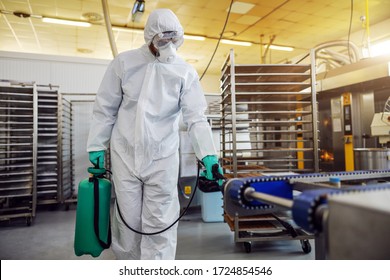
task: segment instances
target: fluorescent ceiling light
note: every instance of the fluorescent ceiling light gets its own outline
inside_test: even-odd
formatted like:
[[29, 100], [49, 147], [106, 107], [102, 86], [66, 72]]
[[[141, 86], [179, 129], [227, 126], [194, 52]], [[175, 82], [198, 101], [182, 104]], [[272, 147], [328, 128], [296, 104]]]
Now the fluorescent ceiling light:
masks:
[[372, 44], [370, 48], [370, 53], [371, 57], [374, 57], [387, 54], [390, 54], [390, 40], [388, 40], [386, 41], [381, 42], [374, 44]]
[[295, 49], [292, 47], [280, 46], [274, 45], [270, 45], [269, 48], [270, 49], [284, 51], [292, 51]]
[[129, 33], [143, 34], [144, 32], [143, 30], [139, 29], [135, 29], [123, 27], [113, 27], [111, 28], [115, 31], [121, 31]]
[[[247, 3], [236, 1], [238, 2], [234, 2], [231, 8], [231, 13], [245, 14], [255, 6], [255, 5], [251, 3]], [[227, 10], [228, 12], [228, 9]]]
[[231, 40], [223, 39], [222, 38], [221, 43], [234, 45], [245, 46], [250, 46], [253, 44], [250, 42], [241, 41], [237, 41]]
[[195, 40], [200, 41], [204, 41], [206, 38], [202, 36], [200, 36], [188, 35], [184, 34], [184, 39]]
[[80, 21], [67, 20], [54, 18], [47, 17], [43, 17], [42, 20], [43, 22], [48, 23], [58, 24], [75, 26], [84, 27], [90, 27], [92, 23]]

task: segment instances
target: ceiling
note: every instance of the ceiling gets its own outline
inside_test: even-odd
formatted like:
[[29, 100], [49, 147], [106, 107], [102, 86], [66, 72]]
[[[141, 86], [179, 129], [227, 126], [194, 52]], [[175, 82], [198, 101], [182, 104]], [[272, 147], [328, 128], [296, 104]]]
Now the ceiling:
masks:
[[[221, 67], [230, 49], [234, 48], [237, 64], [253, 64], [260, 63], [266, 46], [274, 35], [273, 45], [292, 46], [295, 50], [291, 52], [272, 50], [267, 50], [264, 63], [282, 63], [305, 54], [312, 48], [324, 42], [348, 38], [348, 34], [366, 30], [362, 18], [366, 13], [366, 0], [239, 0], [243, 3], [252, 4], [250, 10], [245, 13], [237, 13], [235, 2], [228, 19], [223, 38], [235, 40], [253, 42], [251, 47], [220, 44], [207, 73], [218, 75]], [[0, 50], [5, 51], [34, 53], [108, 59], [113, 58], [103, 19], [99, 20], [97, 16], [87, 17], [88, 12], [103, 16], [102, 0], [0, 0]], [[138, 47], [144, 43], [142, 32], [126, 32], [132, 29], [142, 29], [150, 12], [157, 8], [168, 8], [175, 12], [184, 28], [186, 34], [205, 36], [205, 41], [186, 40], [178, 53], [196, 68], [200, 76], [204, 72], [216, 47], [227, 16], [231, 0], [145, 0], [146, 9], [140, 21], [135, 23], [131, 19], [131, 11], [135, 0], [108, 0], [111, 22], [113, 26], [129, 28], [125, 31], [114, 31], [114, 37], [119, 52]], [[390, 19], [390, 0], [368, 0], [369, 26]], [[39, 18], [40, 16], [89, 21], [94, 24], [90, 27], [77, 27], [45, 23]], [[17, 17], [13, 12], [23, 12], [31, 17]], [[380, 36], [390, 36], [390, 28], [385, 28]], [[362, 45], [364, 38], [358, 38], [355, 44]]]

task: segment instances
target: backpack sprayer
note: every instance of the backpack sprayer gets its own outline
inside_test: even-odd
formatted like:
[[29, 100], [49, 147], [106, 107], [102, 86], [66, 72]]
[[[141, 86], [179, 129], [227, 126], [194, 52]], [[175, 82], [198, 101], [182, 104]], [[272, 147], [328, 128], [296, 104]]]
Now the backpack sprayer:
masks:
[[[99, 256], [103, 250], [109, 248], [111, 244], [110, 215], [111, 187], [111, 182], [105, 177], [106, 173], [111, 173], [111, 171], [96, 166], [88, 168], [88, 172], [93, 176], [83, 180], [79, 183], [78, 192], [78, 197], [76, 215], [76, 221], [74, 247], [75, 254], [78, 256], [85, 254], [89, 254], [95, 257]], [[176, 224], [186, 213], [190, 206], [196, 192], [197, 187], [204, 192], [223, 191], [223, 185], [219, 186], [218, 180], [226, 180], [218, 171], [218, 164], [212, 165], [212, 172], [213, 176], [217, 180], [208, 180], [203, 174], [199, 177], [200, 169], [203, 164], [201, 161], [198, 161], [198, 169], [196, 182], [194, 191], [187, 206], [175, 221], [166, 228], [156, 232], [148, 233], [139, 231], [128, 225], [124, 219], [117, 202], [116, 204], [119, 215], [123, 223], [132, 231], [138, 234], [145, 235], [156, 235], [166, 231]]]

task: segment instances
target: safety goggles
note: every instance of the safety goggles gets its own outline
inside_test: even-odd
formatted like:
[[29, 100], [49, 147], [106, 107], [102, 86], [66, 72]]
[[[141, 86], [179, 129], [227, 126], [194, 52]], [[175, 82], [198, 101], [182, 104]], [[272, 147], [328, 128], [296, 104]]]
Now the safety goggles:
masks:
[[171, 43], [176, 47], [178, 48], [183, 42], [183, 33], [181, 32], [173, 31], [170, 31], [166, 32], [160, 33], [154, 36], [153, 40], [153, 44], [156, 48], [161, 49], [165, 48], [170, 43]]

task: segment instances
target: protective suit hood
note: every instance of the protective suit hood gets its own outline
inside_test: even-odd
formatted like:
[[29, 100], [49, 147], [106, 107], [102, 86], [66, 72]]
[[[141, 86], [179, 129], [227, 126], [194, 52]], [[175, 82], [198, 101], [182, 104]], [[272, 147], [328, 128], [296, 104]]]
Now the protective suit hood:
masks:
[[147, 45], [150, 45], [155, 35], [163, 32], [170, 31], [177, 31], [183, 33], [183, 29], [177, 17], [171, 10], [167, 9], [155, 9], [149, 16], [144, 29], [144, 38]]

